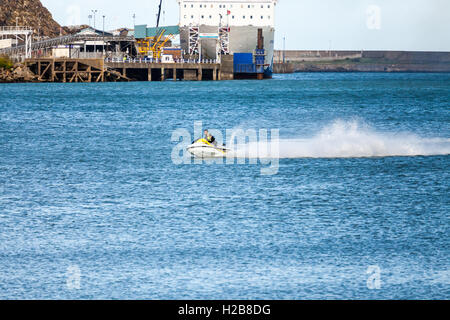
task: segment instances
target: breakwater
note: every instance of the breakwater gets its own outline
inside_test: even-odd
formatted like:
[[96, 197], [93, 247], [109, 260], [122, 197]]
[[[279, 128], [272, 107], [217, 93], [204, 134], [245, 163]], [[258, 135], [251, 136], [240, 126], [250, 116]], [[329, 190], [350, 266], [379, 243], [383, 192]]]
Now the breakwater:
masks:
[[450, 72], [450, 52], [419, 52], [397, 51], [275, 51], [274, 72], [279, 73], [308, 72]]

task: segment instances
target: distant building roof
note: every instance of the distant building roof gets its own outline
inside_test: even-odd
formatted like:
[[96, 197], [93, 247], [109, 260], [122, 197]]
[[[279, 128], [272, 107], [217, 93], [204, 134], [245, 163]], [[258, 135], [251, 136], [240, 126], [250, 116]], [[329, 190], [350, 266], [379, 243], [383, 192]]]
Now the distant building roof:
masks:
[[95, 28], [89, 27], [84, 29], [83, 29], [78, 32], [77, 35], [83, 35], [90, 34], [103, 35], [103, 34], [106, 36], [112, 36], [113, 34], [109, 32], [103, 32], [103, 30], [93, 29]]
[[120, 28], [115, 30], [109, 31], [109, 32], [113, 34], [115, 36], [129, 36], [130, 30], [126, 28]]
[[154, 37], [158, 35], [162, 30], [165, 30], [164, 34], [167, 35], [171, 34], [176, 35], [180, 34], [179, 27], [177, 26], [163, 26], [156, 28], [157, 27], [152, 27], [148, 28], [147, 25], [136, 25], [135, 28], [134, 34], [135, 38], [140, 39], [142, 39], [148, 37]]

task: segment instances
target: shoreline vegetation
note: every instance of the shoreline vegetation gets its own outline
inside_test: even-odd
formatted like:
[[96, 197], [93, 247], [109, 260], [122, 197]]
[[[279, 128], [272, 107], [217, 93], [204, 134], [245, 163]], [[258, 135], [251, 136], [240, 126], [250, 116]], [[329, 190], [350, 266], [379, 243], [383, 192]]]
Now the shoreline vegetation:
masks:
[[13, 63], [9, 58], [4, 56], [0, 56], [0, 69], [4, 69], [9, 70], [13, 67]]

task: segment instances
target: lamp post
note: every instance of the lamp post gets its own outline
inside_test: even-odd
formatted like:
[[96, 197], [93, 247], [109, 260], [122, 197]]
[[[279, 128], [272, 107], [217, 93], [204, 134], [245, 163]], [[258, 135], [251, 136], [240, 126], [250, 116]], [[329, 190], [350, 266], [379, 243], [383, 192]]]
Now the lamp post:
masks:
[[95, 30], [96, 27], [96, 13], [99, 11], [97, 10], [91, 10], [91, 11], [93, 14], [94, 21], [94, 25], [93, 26]]
[[136, 23], [135, 25], [136, 14], [133, 14], [133, 28], [135, 28], [135, 27]]
[[284, 35], [283, 40], [283, 63], [285, 63], [285, 52], [286, 54], [285, 43], [286, 38]]
[[[93, 14], [94, 22], [94, 31], [95, 33], [96, 21], [96, 13], [99, 11], [97, 10], [91, 10]], [[96, 53], [96, 42], [94, 39], [94, 56]]]
[[89, 26], [91, 26], [91, 21], [93, 16], [92, 15], [88, 15], [89, 22]]
[[107, 16], [104, 15], [102, 16], [103, 20], [103, 38], [105, 34], [105, 17]]
[[105, 18], [106, 16], [104, 15], [102, 16], [103, 20], [103, 52], [105, 52]]

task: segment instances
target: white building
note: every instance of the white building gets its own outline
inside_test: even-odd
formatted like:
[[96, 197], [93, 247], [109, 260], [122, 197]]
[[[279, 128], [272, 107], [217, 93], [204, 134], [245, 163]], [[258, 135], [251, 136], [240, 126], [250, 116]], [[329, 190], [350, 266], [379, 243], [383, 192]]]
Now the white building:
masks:
[[278, 0], [177, 0], [179, 4], [180, 16], [180, 27], [193, 25], [226, 26], [251, 26], [262, 27], [269, 26], [274, 27], [275, 23], [275, 8]]
[[6, 39], [0, 39], [0, 49], [7, 48], [14, 46], [18, 44], [18, 41], [16, 39], [12, 39], [8, 38]]
[[180, 19], [179, 23], [181, 48], [190, 56], [213, 59], [229, 54], [234, 55], [234, 62], [238, 63], [239, 59], [237, 54], [244, 53], [250, 53], [255, 54], [257, 46], [258, 29], [262, 29], [264, 42], [264, 68], [266, 75], [271, 75], [273, 64], [275, 21], [275, 11], [278, 0], [178, 0]]

